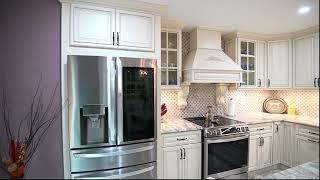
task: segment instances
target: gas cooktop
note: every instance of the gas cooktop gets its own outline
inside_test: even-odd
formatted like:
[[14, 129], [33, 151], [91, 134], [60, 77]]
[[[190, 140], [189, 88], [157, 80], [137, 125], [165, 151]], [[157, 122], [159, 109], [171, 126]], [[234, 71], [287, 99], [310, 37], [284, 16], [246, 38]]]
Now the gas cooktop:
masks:
[[186, 120], [203, 127], [203, 133], [204, 137], [212, 137], [230, 135], [234, 135], [239, 134], [246, 133], [249, 131], [248, 127], [245, 123], [235, 120], [220, 116], [214, 116], [214, 119], [210, 122], [211, 121], [207, 122], [206, 121], [204, 117], [199, 117], [183, 118]]
[[220, 116], [214, 116], [214, 120], [210, 122], [206, 123], [205, 118], [203, 117], [198, 117], [184, 118], [184, 119], [189, 121], [193, 123], [203, 127], [206, 128], [214, 127], [225, 126], [229, 126], [237, 124], [244, 124], [244, 123], [239, 121], [227, 118]]

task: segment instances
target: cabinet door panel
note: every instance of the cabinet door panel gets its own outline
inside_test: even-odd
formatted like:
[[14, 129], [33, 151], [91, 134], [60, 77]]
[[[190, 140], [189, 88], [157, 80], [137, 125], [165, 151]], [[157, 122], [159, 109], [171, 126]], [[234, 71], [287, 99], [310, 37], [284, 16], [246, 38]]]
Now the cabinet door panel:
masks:
[[311, 139], [301, 136], [297, 136], [296, 143], [296, 165], [299, 165], [310, 161], [314, 161], [319, 159], [319, 140], [315, 140]]
[[71, 10], [71, 44], [74, 45], [84, 46], [101, 47], [113, 47], [113, 35], [115, 28], [115, 9], [96, 7], [80, 5], [72, 5]]
[[292, 64], [291, 53], [291, 47], [290, 40], [285, 40], [283, 41], [272, 41], [268, 42], [268, 78], [270, 82], [268, 86], [268, 87], [273, 88], [290, 88], [291, 86], [291, 72], [292, 72], [291, 68]]
[[314, 87], [314, 78], [317, 78], [313, 75], [315, 74], [314, 69], [314, 36], [307, 36], [309, 37], [298, 38], [300, 39], [296, 39], [293, 41], [294, 48], [293, 46], [294, 51], [293, 55], [294, 61], [294, 87], [299, 88], [310, 88]]
[[283, 149], [281, 155], [281, 163], [287, 166], [291, 167], [293, 166], [294, 148], [293, 143], [294, 145], [294, 137], [295, 137], [294, 133], [294, 129], [293, 124], [289, 123], [284, 123], [282, 127], [283, 129], [283, 143], [282, 147]]
[[162, 164], [163, 172], [163, 178], [166, 179], [182, 179], [183, 171], [183, 159], [182, 161], [181, 156], [182, 150], [181, 152], [182, 147], [180, 146], [174, 146], [176, 147], [171, 147], [163, 148], [163, 160]]
[[148, 50], [154, 50], [154, 16], [149, 14], [140, 13], [121, 10], [117, 10], [116, 14], [117, 29], [118, 37], [118, 46], [121, 48], [127, 49]]
[[249, 171], [255, 170], [259, 168], [259, 152], [260, 142], [259, 135], [253, 136], [252, 134], [249, 138], [249, 161], [248, 163]]
[[282, 140], [282, 127], [280, 123], [279, 122], [275, 122], [274, 124], [274, 128], [273, 145], [273, 164], [277, 164], [281, 162], [281, 161], [280, 157], [281, 159], [282, 143], [283, 143]]
[[185, 148], [186, 154], [186, 156], [184, 160], [185, 161], [184, 168], [185, 170], [183, 179], [201, 179], [201, 143], [196, 143], [198, 144], [192, 144], [185, 146], [182, 147]]
[[266, 77], [265, 79], [266, 69], [266, 45], [267, 47], [266, 42], [258, 42], [257, 45], [257, 74], [258, 72], [257, 78], [258, 76], [257, 83], [257, 87], [265, 87], [266, 83]]
[[262, 141], [263, 142], [261, 148], [261, 164], [260, 168], [262, 168], [267, 167], [272, 165], [272, 161], [273, 143], [273, 137], [272, 133], [268, 134], [265, 134], [261, 135]]

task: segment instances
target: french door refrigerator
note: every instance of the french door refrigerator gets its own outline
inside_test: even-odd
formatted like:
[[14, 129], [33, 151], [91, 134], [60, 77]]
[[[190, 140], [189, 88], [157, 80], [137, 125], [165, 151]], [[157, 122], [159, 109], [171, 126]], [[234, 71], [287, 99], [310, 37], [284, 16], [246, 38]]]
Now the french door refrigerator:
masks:
[[106, 178], [115, 179], [130, 178], [139, 179], [143, 178], [150, 179], [157, 177], [156, 170], [156, 95], [156, 60], [139, 58], [110, 57], [84, 56], [68, 56], [68, 110], [71, 170], [72, 178]]

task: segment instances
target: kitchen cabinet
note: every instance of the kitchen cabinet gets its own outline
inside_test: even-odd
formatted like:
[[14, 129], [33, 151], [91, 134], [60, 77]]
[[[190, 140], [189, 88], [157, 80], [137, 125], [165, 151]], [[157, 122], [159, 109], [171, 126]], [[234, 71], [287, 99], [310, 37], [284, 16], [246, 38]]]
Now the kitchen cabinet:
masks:
[[259, 41], [251, 39], [240, 38], [236, 38], [225, 42], [224, 50], [227, 55], [233, 59], [239, 64], [240, 64], [243, 71], [242, 74], [242, 83], [240, 83], [239, 88], [243, 88], [247, 89], [252, 88], [264, 88], [266, 80], [265, 75], [266, 68], [265, 64], [267, 59], [266, 53], [267, 47], [267, 43], [264, 41]]
[[296, 130], [296, 135], [295, 148], [296, 152], [295, 157], [295, 165], [299, 165], [305, 163], [305, 162], [314, 161], [319, 159], [319, 128], [312, 127], [300, 125], [297, 125]]
[[281, 163], [281, 158], [282, 142], [283, 144], [282, 137], [283, 137], [282, 130], [282, 126], [281, 122], [274, 122], [273, 140], [273, 163], [274, 165], [277, 164]]
[[[255, 170], [271, 166], [272, 164], [273, 142], [272, 123], [265, 123], [267, 124], [263, 124], [253, 125], [249, 126], [250, 133], [249, 142], [249, 161], [248, 165], [249, 171]], [[271, 127], [271, 131], [269, 131], [269, 127]]]
[[282, 89], [287, 89], [293, 87], [291, 86], [292, 78], [292, 68], [291, 47], [291, 40], [280, 40], [276, 41], [268, 41], [268, 50], [267, 71], [267, 88]]
[[293, 87], [295, 88], [299, 88], [304, 89], [306, 88], [311, 89], [309, 88], [318, 89], [319, 87], [319, 59], [318, 55], [319, 51], [319, 47], [316, 47], [316, 43], [319, 43], [319, 35], [313, 34], [314, 35], [310, 35], [297, 38], [293, 40], [293, 76]]
[[188, 132], [165, 134], [162, 138], [163, 143], [162, 152], [162, 178], [167, 179], [201, 179], [201, 155], [202, 151], [201, 140], [201, 135], [199, 130], [195, 132]]
[[251, 171], [255, 170], [259, 168], [259, 155], [260, 147], [259, 149], [260, 143], [260, 137], [261, 136], [257, 135], [256, 136], [250, 135], [249, 140], [249, 155], [248, 160], [249, 158], [248, 167], [249, 171]]
[[319, 138], [318, 140], [309, 138], [302, 136], [296, 136], [296, 165], [299, 165], [310, 161], [314, 161], [319, 159]]
[[71, 28], [70, 37], [72, 46], [93, 47], [102, 48], [125, 49], [131, 50], [154, 51], [154, 36], [155, 30], [154, 19], [154, 15], [137, 12], [127, 11], [112, 8], [89, 6], [90, 5], [71, 4]]
[[182, 159], [183, 154], [183, 150], [181, 146], [174, 146], [172, 147], [167, 147], [162, 149], [163, 153], [163, 159], [162, 163], [163, 171], [164, 172], [162, 178], [165, 179], [183, 179], [183, 174], [184, 166], [183, 168], [184, 162]]
[[114, 47], [114, 38], [113, 38], [115, 30], [115, 9], [102, 7], [97, 7], [85, 5], [72, 4], [71, 9], [71, 23], [72, 21], [71, 30], [71, 34], [70, 36], [71, 40], [71, 44], [77, 46], [88, 46], [93, 47], [97, 46], [106, 47]]
[[282, 122], [283, 138], [283, 143], [281, 153], [281, 163], [287, 166], [292, 167], [294, 164], [294, 153], [295, 155], [294, 147], [295, 137], [294, 128], [294, 124], [292, 123], [284, 122], [283, 124]]
[[141, 13], [121, 10], [116, 10], [116, 20], [117, 42], [118, 47], [124, 49], [147, 50], [154, 50], [154, 16], [150, 14]]
[[239, 85], [241, 86], [252, 87], [256, 87], [257, 85], [257, 77], [256, 79], [257, 73], [257, 68], [256, 49], [256, 43], [255, 41], [247, 40], [240, 39], [240, 44], [239, 42], [240, 47], [240, 51], [239, 53], [240, 59], [239, 57], [241, 67], [243, 71], [242, 74], [242, 83]]
[[181, 67], [182, 63], [181, 62], [182, 58], [181, 35], [181, 30], [171, 29], [162, 29], [161, 34], [161, 83], [162, 89], [178, 89], [180, 88], [181, 78]]

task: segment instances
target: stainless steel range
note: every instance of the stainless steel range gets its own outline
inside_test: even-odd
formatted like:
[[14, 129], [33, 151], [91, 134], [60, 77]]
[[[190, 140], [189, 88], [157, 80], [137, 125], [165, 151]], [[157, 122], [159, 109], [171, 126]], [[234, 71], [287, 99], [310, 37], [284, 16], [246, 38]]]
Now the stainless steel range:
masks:
[[239, 121], [219, 116], [215, 116], [210, 119], [203, 117], [184, 118], [187, 120], [203, 127], [202, 134], [203, 139], [202, 170], [202, 175], [204, 179], [209, 177], [216, 178], [221, 178], [226, 177], [232, 175], [244, 173], [248, 171], [248, 146], [249, 130], [247, 125]]

